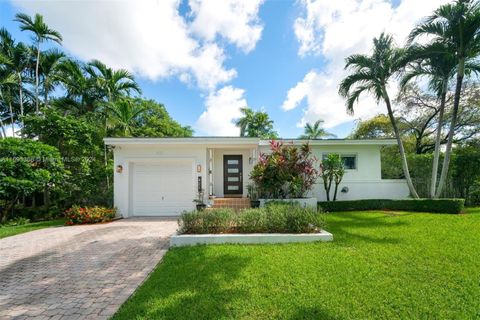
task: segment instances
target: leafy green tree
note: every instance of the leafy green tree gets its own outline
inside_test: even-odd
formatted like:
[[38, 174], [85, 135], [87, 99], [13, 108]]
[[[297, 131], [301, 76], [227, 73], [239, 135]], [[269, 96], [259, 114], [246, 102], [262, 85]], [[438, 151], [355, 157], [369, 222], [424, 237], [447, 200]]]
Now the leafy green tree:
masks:
[[240, 128], [240, 137], [258, 137], [264, 139], [272, 139], [277, 137], [278, 135], [273, 128], [273, 120], [271, 120], [266, 112], [258, 111], [254, 111], [247, 107], [241, 109], [242, 117], [236, 120], [235, 125]]
[[65, 186], [64, 199], [66, 206], [74, 204], [89, 205], [111, 205], [111, 194], [105, 183], [107, 176], [112, 174], [111, 167], [104, 166], [103, 143], [103, 130], [99, 130], [95, 123], [84, 116], [63, 115], [54, 109], [44, 109], [43, 115], [29, 115], [25, 117], [25, 125], [23, 131], [24, 136], [29, 139], [37, 137], [44, 143], [52, 146], [58, 149], [64, 161], [65, 168], [72, 173]]
[[474, 59], [480, 54], [480, 17], [479, 2], [472, 0], [457, 0], [455, 2], [443, 5], [433, 12], [433, 14], [420, 24], [413, 29], [409, 36], [409, 41], [412, 42], [422, 36], [428, 36], [432, 42], [442, 43], [451, 50], [456, 62], [456, 83], [453, 107], [453, 111], [441, 174], [439, 182], [436, 191], [435, 197], [439, 197], [445, 184], [449, 168], [453, 141], [455, 133], [455, 129], [459, 108], [462, 90], [462, 85], [466, 70], [467, 64], [469, 59]]
[[39, 70], [41, 49], [40, 47], [42, 42], [49, 41], [53, 41], [59, 44], [62, 42], [62, 37], [60, 33], [55, 30], [49, 28], [47, 24], [43, 21], [43, 16], [39, 14], [36, 14], [33, 19], [29, 15], [22, 13], [18, 13], [15, 20], [20, 23], [20, 29], [23, 31], [29, 31], [33, 33], [34, 40], [34, 44], [36, 48], [35, 75], [35, 108], [37, 115], [39, 112]]
[[336, 137], [335, 135], [331, 133], [326, 131], [322, 126], [324, 122], [323, 120], [317, 120], [313, 125], [309, 123], [306, 124], [304, 128], [304, 134], [299, 138], [304, 139], [319, 139], [327, 137]]
[[19, 199], [23, 196], [28, 196], [36, 192], [41, 191], [47, 188], [52, 189], [59, 188], [61, 183], [68, 173], [64, 168], [60, 155], [57, 149], [51, 146], [46, 145], [38, 141], [27, 139], [7, 138], [0, 141], [0, 199], [2, 202], [2, 210], [0, 210], [0, 222], [4, 223]]
[[138, 115], [135, 120], [135, 127], [133, 128], [132, 135], [138, 137], [190, 137], [194, 134], [192, 128], [188, 126], [182, 126], [169, 115], [164, 105], [160, 104], [153, 100], [137, 98], [133, 99], [135, 104], [139, 105], [146, 110]]
[[393, 112], [389, 95], [387, 89], [388, 83], [398, 70], [398, 65], [396, 64], [400, 59], [402, 54], [393, 44], [393, 40], [391, 36], [383, 34], [373, 40], [373, 51], [371, 55], [358, 54], [347, 57], [345, 68], [353, 72], [340, 82], [339, 94], [346, 99], [347, 112], [354, 113], [354, 104], [359, 98], [361, 94], [368, 92], [372, 94], [377, 101], [382, 101], [385, 103], [399, 149], [404, 173], [412, 197], [419, 198], [412, 181], [410, 175], [404, 147], [401, 138], [400, 132], [395, 118]]

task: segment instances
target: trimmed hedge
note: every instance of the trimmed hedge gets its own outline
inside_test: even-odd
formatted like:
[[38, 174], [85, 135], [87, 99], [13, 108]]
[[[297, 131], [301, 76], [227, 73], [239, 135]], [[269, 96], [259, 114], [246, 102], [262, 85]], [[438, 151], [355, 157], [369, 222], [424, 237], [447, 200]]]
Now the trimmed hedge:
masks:
[[400, 200], [384, 199], [368, 199], [364, 200], [360, 200], [327, 202], [326, 201], [318, 202], [319, 207], [329, 212], [346, 211], [378, 210], [390, 210], [405, 211], [422, 212], [445, 213], [457, 214], [462, 212], [464, 205], [464, 199], [404, 199]]

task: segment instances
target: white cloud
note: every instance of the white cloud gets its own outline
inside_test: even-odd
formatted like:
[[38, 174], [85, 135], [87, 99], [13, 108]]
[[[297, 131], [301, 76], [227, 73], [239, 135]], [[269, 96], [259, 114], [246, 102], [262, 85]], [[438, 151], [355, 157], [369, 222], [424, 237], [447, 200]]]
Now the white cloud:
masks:
[[[262, 30], [257, 23], [258, 0], [256, 5], [229, 7], [228, 23], [220, 20], [213, 24], [208, 23], [208, 6], [193, 1], [200, 11], [191, 13], [195, 18], [193, 24], [179, 14], [180, 0], [104, 1], [45, 1], [12, 0], [14, 4], [22, 10], [32, 14], [37, 12], [42, 14], [49, 26], [61, 32], [64, 38], [64, 47], [84, 60], [98, 59], [115, 68], [125, 68], [153, 80], [161, 78], [178, 77], [183, 81], [194, 82], [203, 90], [214, 90], [218, 85], [229, 81], [236, 76], [236, 70], [227, 68], [224, 64], [226, 57], [223, 47], [214, 42], [214, 34], [221, 34], [229, 41], [248, 51], [254, 48]], [[201, 29], [197, 23], [205, 23], [210, 26], [206, 41], [201, 37], [197, 37], [193, 35]]]
[[[325, 67], [320, 71], [312, 70], [295, 86], [288, 91], [287, 97], [282, 106], [285, 111], [298, 107], [305, 98], [307, 104], [303, 117], [297, 125], [301, 126], [306, 122], [312, 122], [320, 118], [325, 120], [326, 127], [331, 127], [359, 118], [369, 117], [384, 110], [383, 105], [377, 106], [371, 97], [364, 96], [355, 107], [355, 117], [348, 116], [345, 111], [345, 101], [338, 96], [338, 85], [347, 73], [343, 69], [346, 56], [356, 53], [368, 53], [371, 47], [372, 39], [384, 31], [392, 34], [396, 40], [398, 44], [402, 44], [413, 26], [423, 17], [430, 14], [434, 9], [449, 0], [433, 0], [429, 1], [403, 0], [395, 8], [390, 1], [382, 0], [344, 0], [340, 1], [320, 0], [304, 0], [300, 2], [304, 12], [296, 19], [293, 28], [300, 45], [298, 52], [300, 56], [311, 55], [321, 55], [327, 60]], [[396, 89], [392, 86], [392, 96]]]
[[194, 18], [191, 29], [196, 34], [202, 37], [208, 41], [213, 41], [218, 34], [248, 53], [253, 49], [260, 38], [263, 28], [259, 21], [258, 14], [259, 8], [264, 0], [224, 0], [220, 1], [216, 0], [190, 0], [189, 2]]
[[244, 97], [245, 91], [241, 89], [230, 86], [226, 86], [215, 92], [210, 93], [205, 102], [206, 108], [197, 121], [196, 126], [201, 134], [225, 136], [239, 136], [239, 128], [235, 126], [233, 121], [241, 116], [240, 108], [247, 106], [247, 102]]

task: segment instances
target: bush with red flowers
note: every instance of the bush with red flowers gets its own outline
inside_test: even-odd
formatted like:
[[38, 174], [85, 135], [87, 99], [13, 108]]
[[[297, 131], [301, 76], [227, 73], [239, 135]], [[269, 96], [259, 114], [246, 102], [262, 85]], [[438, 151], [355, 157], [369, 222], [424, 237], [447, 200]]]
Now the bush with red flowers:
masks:
[[91, 224], [111, 221], [116, 215], [116, 208], [97, 207], [99, 206], [91, 207], [87, 207], [73, 206], [65, 211], [65, 217], [67, 218], [66, 225], [83, 224]]
[[294, 198], [301, 198], [306, 197], [308, 193], [313, 188], [319, 173], [316, 168], [317, 164], [317, 160], [312, 154], [311, 147], [307, 144], [298, 147], [292, 144], [283, 144], [282, 142], [270, 141], [270, 152], [260, 154], [258, 162], [254, 167], [250, 175], [251, 180], [253, 181], [259, 192], [261, 198], [273, 199]]

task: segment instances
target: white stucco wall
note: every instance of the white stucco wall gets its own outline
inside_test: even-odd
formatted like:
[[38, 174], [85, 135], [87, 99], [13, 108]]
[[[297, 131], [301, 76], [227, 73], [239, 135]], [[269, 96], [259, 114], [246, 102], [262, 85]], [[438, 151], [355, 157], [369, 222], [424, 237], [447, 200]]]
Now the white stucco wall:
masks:
[[[339, 145], [312, 145], [312, 154], [317, 157], [318, 161], [321, 161], [323, 154], [334, 153], [346, 155], [356, 155], [357, 159], [357, 168], [354, 170], [346, 170], [344, 177], [339, 187], [337, 195], [337, 200], [376, 199], [399, 199], [409, 197], [409, 191], [404, 179], [396, 180], [381, 180], [381, 145], [351, 145], [347, 146]], [[315, 197], [320, 201], [326, 200], [326, 193], [321, 179], [318, 179], [317, 183], [309, 195]], [[260, 152], [269, 153], [269, 147], [267, 146], [260, 146]], [[344, 187], [348, 187], [348, 193], [343, 193], [339, 191]], [[333, 186], [330, 195], [333, 197]]]

